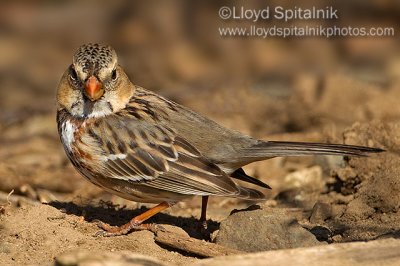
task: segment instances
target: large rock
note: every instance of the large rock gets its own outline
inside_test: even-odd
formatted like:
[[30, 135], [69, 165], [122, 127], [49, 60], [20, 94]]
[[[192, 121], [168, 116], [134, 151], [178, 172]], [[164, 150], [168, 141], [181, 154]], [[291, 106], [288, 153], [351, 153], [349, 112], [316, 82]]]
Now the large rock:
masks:
[[197, 261], [193, 266], [212, 266], [216, 265], [221, 266], [262, 266], [266, 265], [271, 266], [288, 266], [297, 265], [318, 266], [322, 265], [331, 266], [339, 265], [344, 266], [366, 266], [385, 265], [389, 266], [399, 265], [400, 257], [400, 240], [389, 239], [366, 242], [362, 242], [335, 244], [303, 248], [280, 250], [240, 255], [228, 256], [224, 256]]
[[300, 247], [307, 247], [321, 244], [314, 235], [299, 225], [297, 221], [293, 217], [288, 210], [271, 208], [267, 208], [251, 211], [245, 211], [237, 212], [231, 215], [225, 220], [221, 222], [219, 233], [216, 237], [216, 242], [221, 245], [240, 250], [250, 252], [262, 251]]

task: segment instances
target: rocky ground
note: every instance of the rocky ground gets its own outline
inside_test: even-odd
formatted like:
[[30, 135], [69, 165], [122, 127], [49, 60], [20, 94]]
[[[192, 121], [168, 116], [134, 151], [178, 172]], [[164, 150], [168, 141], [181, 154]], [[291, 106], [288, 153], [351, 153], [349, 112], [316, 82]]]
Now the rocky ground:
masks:
[[[400, 215], [400, 104], [400, 56], [397, 38], [380, 39], [302, 40], [221, 40], [197, 25], [215, 26], [214, 12], [220, 6], [199, 4], [190, 21], [190, 32], [183, 25], [192, 9], [184, 5], [150, 4], [146, 6], [131, 4], [110, 4], [107, 10], [92, 6], [89, 1], [82, 5], [52, 4], [45, 6], [14, 3], [2, 4], [0, 11], [3, 30], [0, 41], [0, 207], [0, 265], [88, 265], [116, 265], [117, 260], [122, 265], [197, 265], [246, 265], [263, 264], [268, 257], [271, 265], [318, 264], [324, 259], [327, 265], [370, 265], [382, 263], [390, 264], [399, 259]], [[208, 230], [200, 235], [197, 230], [201, 199], [197, 198], [181, 203], [151, 219], [166, 229], [160, 232], [140, 231], [113, 238], [94, 237], [98, 229], [94, 220], [120, 225], [152, 206], [128, 201], [106, 193], [84, 180], [73, 168], [64, 154], [56, 130], [54, 97], [58, 79], [69, 63], [74, 49], [87, 40], [110, 41], [120, 54], [121, 62], [134, 82], [179, 102], [227, 126], [262, 139], [297, 141], [314, 141], [363, 145], [384, 148], [386, 152], [362, 158], [324, 156], [314, 157], [276, 158], [246, 166], [247, 173], [269, 184], [273, 190], [264, 190], [269, 199], [265, 202], [255, 203], [226, 198], [210, 198], [208, 214]], [[398, 16], [392, 15], [396, 7], [372, 2], [364, 7], [386, 14], [387, 21], [397, 23]], [[94, 32], [86, 25], [78, 24], [92, 10], [90, 20], [100, 28]], [[145, 15], [150, 10], [158, 15], [157, 20]], [[60, 37], [69, 33], [73, 38], [65, 41]]]

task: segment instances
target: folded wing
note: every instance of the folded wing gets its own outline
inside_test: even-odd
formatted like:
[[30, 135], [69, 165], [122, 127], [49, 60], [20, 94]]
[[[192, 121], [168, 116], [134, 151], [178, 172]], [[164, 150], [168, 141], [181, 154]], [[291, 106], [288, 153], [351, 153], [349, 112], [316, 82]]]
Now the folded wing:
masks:
[[200, 152], [172, 129], [165, 125], [157, 124], [135, 118], [130, 119], [125, 116], [114, 115], [98, 121], [90, 126], [87, 136], [87, 143], [98, 145], [101, 154], [99, 157], [102, 162], [101, 175], [147, 186], [182, 194], [195, 195], [209, 195], [232, 196], [253, 199], [261, 199], [265, 196], [259, 191], [237, 186], [220, 168], [203, 157]]

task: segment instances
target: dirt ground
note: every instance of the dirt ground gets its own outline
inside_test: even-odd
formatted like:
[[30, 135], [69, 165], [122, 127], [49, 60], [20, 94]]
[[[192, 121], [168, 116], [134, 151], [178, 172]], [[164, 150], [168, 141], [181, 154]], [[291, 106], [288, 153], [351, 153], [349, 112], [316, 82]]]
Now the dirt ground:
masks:
[[[44, 5], [13, 3], [2, 3], [0, 8], [2, 29], [0, 44], [0, 200], [0, 265], [52, 265], [61, 254], [78, 250], [87, 250], [93, 253], [128, 251], [149, 256], [171, 265], [185, 265], [201, 260], [202, 256], [169, 247], [157, 242], [152, 232], [140, 231], [113, 238], [94, 237], [98, 230], [95, 219], [119, 226], [152, 205], [130, 202], [102, 191], [79, 176], [65, 156], [56, 130], [54, 97], [58, 79], [70, 62], [74, 49], [82, 43], [91, 40], [111, 42], [119, 53], [123, 65], [134, 83], [155, 91], [195, 110], [226, 126], [256, 137], [269, 140], [312, 141], [352, 144], [383, 148], [386, 152], [363, 158], [325, 156], [315, 157], [277, 158], [245, 166], [247, 173], [269, 184], [273, 190], [265, 190], [269, 200], [251, 208], [290, 210], [300, 225], [314, 235], [320, 245], [400, 237], [400, 54], [398, 38], [322, 40], [223, 40], [208, 36], [206, 28], [215, 28], [214, 14], [220, 5], [213, 4], [197, 4], [197, 13], [187, 13], [192, 9], [182, 4], [150, 4], [146, 6], [116, 2], [105, 9], [96, 7], [90, 19], [102, 29], [94, 33], [89, 26], [77, 23], [94, 6], [89, 2], [77, 5], [63, 3]], [[196, 231], [202, 199], [194, 198], [156, 216], [151, 221], [162, 224], [169, 230], [198, 239], [203, 239]], [[215, 241], [220, 224], [235, 210], [245, 209], [255, 203], [226, 198], [210, 198], [208, 214], [210, 242]], [[398, 6], [381, 5], [372, 0], [365, 10], [377, 10], [386, 17], [385, 23], [398, 23]], [[180, 23], [191, 15], [190, 24], [194, 31], [189, 31]], [[155, 19], [145, 15], [148, 10], [160, 15]], [[70, 33], [73, 38], [61, 42], [60, 37]]]

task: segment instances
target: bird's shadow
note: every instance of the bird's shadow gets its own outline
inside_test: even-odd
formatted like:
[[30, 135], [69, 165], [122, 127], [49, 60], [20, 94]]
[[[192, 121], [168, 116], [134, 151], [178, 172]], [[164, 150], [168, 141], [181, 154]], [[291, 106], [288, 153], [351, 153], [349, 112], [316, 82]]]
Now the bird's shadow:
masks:
[[[109, 202], [100, 202], [99, 206], [91, 205], [78, 205], [72, 202], [66, 202], [52, 201], [47, 204], [67, 214], [82, 217], [88, 222], [93, 222], [96, 220], [106, 223], [112, 226], [120, 226], [128, 222], [133, 218], [150, 209], [143, 207], [136, 209], [127, 209], [124, 207], [120, 207]], [[210, 235], [215, 231], [219, 229], [219, 223], [211, 220], [207, 220], [207, 230], [199, 230], [199, 220], [193, 217], [179, 217], [164, 213], [158, 213], [145, 222], [149, 222], [159, 224], [166, 224], [179, 227], [186, 231], [190, 237], [209, 240]]]

